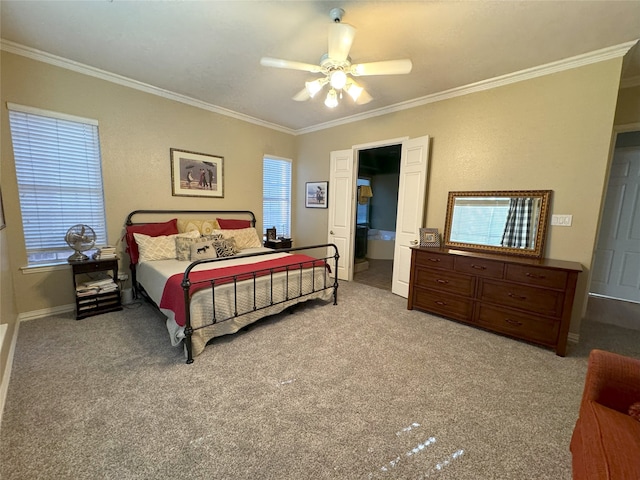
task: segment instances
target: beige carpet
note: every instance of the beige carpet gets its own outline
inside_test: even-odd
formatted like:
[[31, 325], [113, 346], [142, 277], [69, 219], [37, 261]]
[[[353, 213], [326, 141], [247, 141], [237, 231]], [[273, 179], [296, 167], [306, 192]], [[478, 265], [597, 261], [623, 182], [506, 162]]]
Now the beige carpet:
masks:
[[0, 477], [4, 479], [366, 479], [571, 479], [569, 443], [583, 386], [588, 350], [598, 347], [640, 357], [640, 333], [586, 321], [582, 334], [582, 346], [570, 346], [567, 358], [556, 357], [551, 351], [415, 311], [406, 311], [406, 300], [377, 288], [341, 282], [338, 305], [310, 303], [292, 315], [284, 313], [237, 334], [215, 340], [192, 365], [185, 365], [181, 350], [171, 347], [160, 315], [148, 305], [134, 305], [124, 311], [77, 321], [69, 314], [21, 323], [0, 438]]

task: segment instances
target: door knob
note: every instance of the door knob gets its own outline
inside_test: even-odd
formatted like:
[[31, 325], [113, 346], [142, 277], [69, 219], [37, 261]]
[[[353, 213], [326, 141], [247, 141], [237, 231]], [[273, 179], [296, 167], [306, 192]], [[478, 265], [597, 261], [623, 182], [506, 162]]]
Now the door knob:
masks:
[[329, 233], [332, 235], [334, 235], [334, 232], [331, 230]]
[[415, 245], [419, 243], [417, 239], [416, 241], [415, 239], [410, 242], [412, 245]]

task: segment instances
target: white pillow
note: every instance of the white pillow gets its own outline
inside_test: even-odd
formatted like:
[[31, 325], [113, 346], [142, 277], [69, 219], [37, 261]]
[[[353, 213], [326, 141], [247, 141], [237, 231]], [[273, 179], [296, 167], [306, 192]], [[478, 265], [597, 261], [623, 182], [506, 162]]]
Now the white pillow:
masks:
[[139, 250], [139, 262], [159, 260], [172, 259], [176, 259], [176, 248], [175, 237], [192, 238], [197, 238], [201, 235], [197, 230], [184, 233], [171, 235], [166, 235], [153, 237], [138, 233], [133, 234]]
[[211, 233], [218, 234], [222, 234], [224, 239], [234, 238], [238, 249], [243, 250], [249, 248], [255, 248], [262, 247], [262, 243], [255, 228], [249, 227], [250, 228], [238, 229], [233, 229], [215, 230]]

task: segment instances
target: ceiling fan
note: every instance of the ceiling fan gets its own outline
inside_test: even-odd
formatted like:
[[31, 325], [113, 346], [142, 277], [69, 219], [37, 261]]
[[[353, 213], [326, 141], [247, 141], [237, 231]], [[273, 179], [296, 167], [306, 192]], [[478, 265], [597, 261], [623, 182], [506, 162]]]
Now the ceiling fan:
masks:
[[297, 101], [305, 101], [313, 97], [323, 89], [326, 84], [330, 86], [324, 103], [327, 107], [332, 108], [336, 107], [345, 91], [356, 103], [361, 105], [370, 102], [372, 98], [352, 77], [363, 76], [404, 74], [411, 73], [412, 63], [410, 59], [391, 60], [357, 64], [352, 64], [349, 52], [355, 36], [356, 30], [353, 26], [341, 22], [344, 10], [340, 8], [335, 8], [330, 11], [330, 16], [333, 23], [329, 25], [328, 44], [328, 52], [321, 57], [319, 65], [267, 57], [263, 57], [260, 62], [262, 66], [306, 71], [312, 73], [319, 73], [323, 76], [313, 81], [305, 81], [305, 88], [292, 98]]

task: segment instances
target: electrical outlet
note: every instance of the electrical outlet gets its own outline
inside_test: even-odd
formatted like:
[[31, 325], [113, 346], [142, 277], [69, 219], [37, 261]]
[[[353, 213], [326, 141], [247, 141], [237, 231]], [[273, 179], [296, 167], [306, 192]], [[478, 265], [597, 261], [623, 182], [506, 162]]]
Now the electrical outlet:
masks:
[[551, 225], [568, 227], [572, 225], [572, 215], [567, 215], [553, 214], [552, 217], [551, 221]]

